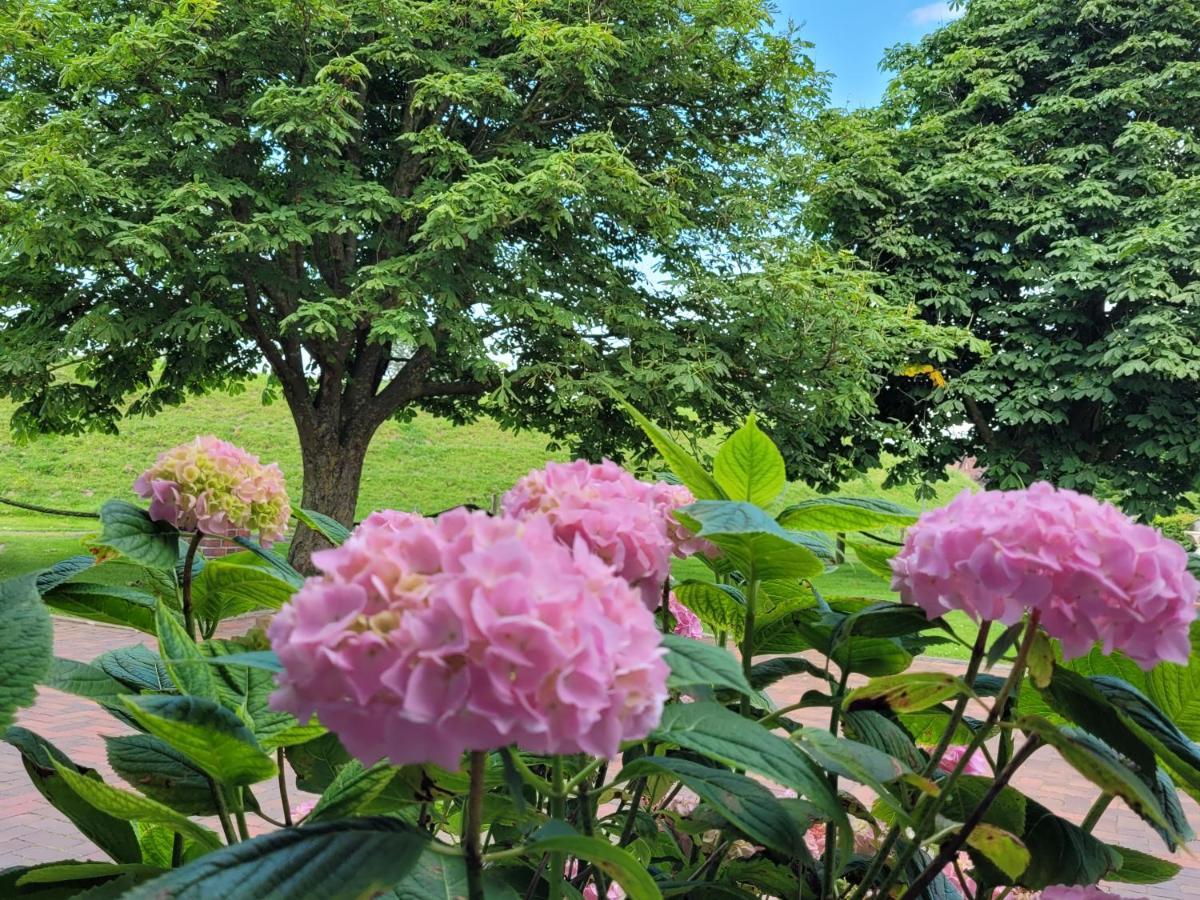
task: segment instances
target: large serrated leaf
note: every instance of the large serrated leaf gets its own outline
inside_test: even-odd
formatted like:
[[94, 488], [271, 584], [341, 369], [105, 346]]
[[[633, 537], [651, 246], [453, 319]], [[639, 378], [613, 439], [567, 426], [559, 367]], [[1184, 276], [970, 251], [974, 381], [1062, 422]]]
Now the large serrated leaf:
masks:
[[55, 657], [42, 683], [48, 687], [78, 696], [96, 700], [114, 702], [119, 695], [130, 693], [130, 688], [113, 678], [97, 666], [72, 660]]
[[45, 675], [52, 660], [52, 630], [49, 614], [36, 589], [36, 574], [0, 582], [0, 729], [6, 728], [13, 720], [16, 709], [32, 704], [36, 695], [35, 686]]
[[679, 689], [697, 685], [706, 685], [716, 688], [728, 688], [750, 696], [753, 692], [742, 671], [739, 661], [726, 650], [696, 640], [675, 635], [663, 635], [663, 645], [667, 650], [666, 661], [671, 671], [668, 685]]
[[191, 638], [178, 618], [163, 602], [159, 601], [156, 610], [155, 620], [160, 652], [173, 682], [182, 693], [215, 700], [219, 695], [213, 670], [205, 661], [203, 653]]
[[824, 573], [825, 567], [817, 553], [809, 547], [810, 537], [784, 529], [761, 509], [751, 503], [736, 501], [699, 501], [679, 509], [678, 515], [696, 534], [718, 546], [747, 577], [762, 580], [793, 578], [811, 578]]
[[181, 753], [159, 738], [145, 733], [115, 737], [105, 737], [108, 761], [114, 772], [142, 794], [187, 815], [211, 815], [218, 812], [208, 776]]
[[134, 505], [120, 500], [110, 500], [101, 506], [100, 515], [102, 531], [96, 543], [116, 550], [133, 561], [148, 567], [163, 570], [173, 570], [179, 557], [179, 537], [176, 529], [166, 523], [153, 521], [145, 511]]
[[903, 527], [913, 524], [917, 518], [917, 513], [880, 498], [824, 497], [803, 501], [786, 508], [776, 517], [780, 524], [789, 529], [837, 532], [848, 532], [890, 527]]
[[276, 764], [261, 748], [251, 732], [237, 716], [214, 701], [203, 697], [158, 695], [120, 698], [126, 710], [146, 731], [169, 744], [212, 778], [226, 785], [250, 785], [276, 775]]
[[292, 514], [298, 521], [319, 534], [333, 546], [340, 546], [350, 535], [350, 530], [330, 516], [316, 511], [299, 508], [292, 509]]
[[725, 496], [721, 488], [708, 472], [665, 432], [652, 422], [634, 407], [622, 399], [618, 399], [619, 403], [647, 436], [671, 470], [698, 500], [723, 500]]
[[133, 628], [147, 634], [155, 634], [155, 611], [156, 597], [128, 586], [67, 581], [43, 594], [43, 599], [47, 605], [59, 613], [92, 621]]
[[754, 416], [750, 415], [743, 426], [730, 435], [720, 447], [714, 461], [713, 476], [726, 495], [733, 500], [745, 501], [764, 507], [777, 497], [786, 484], [786, 468], [782, 455], [772, 440], [759, 429]]

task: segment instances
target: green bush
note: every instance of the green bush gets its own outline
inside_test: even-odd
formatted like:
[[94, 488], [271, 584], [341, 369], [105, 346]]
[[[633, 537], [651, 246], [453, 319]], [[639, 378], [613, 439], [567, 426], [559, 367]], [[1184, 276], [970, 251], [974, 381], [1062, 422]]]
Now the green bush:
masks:
[[1196, 529], [1196, 524], [1200, 519], [1200, 512], [1193, 510], [1183, 510], [1167, 516], [1156, 517], [1153, 521], [1153, 525], [1161, 531], [1164, 536], [1181, 544], [1186, 548], [1190, 550], [1195, 548], [1197, 542], [1187, 533]]

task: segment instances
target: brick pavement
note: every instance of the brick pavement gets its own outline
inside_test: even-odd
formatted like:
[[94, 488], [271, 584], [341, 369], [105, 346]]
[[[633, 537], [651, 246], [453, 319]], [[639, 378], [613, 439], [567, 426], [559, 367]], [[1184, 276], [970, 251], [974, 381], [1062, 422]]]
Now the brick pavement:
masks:
[[[14, 748], [0, 742], [0, 795], [4, 817], [0, 818], [0, 867], [65, 859], [100, 859], [104, 856], [39, 795], [30, 783]], [[121, 783], [106, 763], [101, 735], [118, 735], [129, 729], [87, 700], [42, 688], [34, 706], [18, 713], [18, 723], [51, 740], [77, 763], [96, 768], [112, 783]], [[1065, 818], [1080, 822], [1097, 794], [1095, 789], [1050, 750], [1042, 749], [1020, 771], [1013, 784]], [[106, 651], [141, 641], [151, 645], [152, 639], [123, 629], [55, 617], [55, 651], [58, 656], [87, 661]], [[1200, 897], [1200, 840], [1189, 845], [1191, 853], [1176, 853], [1173, 859], [1184, 867], [1179, 876], [1168, 884], [1141, 887], [1129, 885], [1112, 886], [1123, 895], [1161, 900], [1190, 900]], [[1159, 855], [1166, 848], [1140, 819], [1118, 801], [1112, 805], [1094, 831], [1106, 841]], [[809, 686], [802, 675], [784, 681], [774, 697], [781, 705], [795, 701]], [[279, 800], [274, 791], [261, 784], [255, 791], [267, 814], [279, 818]], [[919, 661], [917, 668], [961, 672], [962, 666], [952, 662], [929, 659]], [[1192, 824], [1200, 824], [1200, 806], [1184, 797], [1185, 812]], [[250, 623], [234, 621], [221, 630], [223, 634], [239, 633]], [[269, 830], [272, 826], [260, 824], [251, 816], [251, 830]], [[311, 799], [293, 790], [293, 801]]]

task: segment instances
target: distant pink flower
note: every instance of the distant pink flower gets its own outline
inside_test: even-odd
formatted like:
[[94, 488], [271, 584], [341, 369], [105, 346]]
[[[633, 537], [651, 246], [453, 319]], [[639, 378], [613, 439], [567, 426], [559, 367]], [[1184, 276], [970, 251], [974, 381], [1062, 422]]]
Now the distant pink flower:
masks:
[[638, 590], [647, 608], [654, 609], [660, 604], [662, 588], [669, 576], [671, 555], [683, 557], [696, 552], [711, 552], [711, 545], [696, 538], [672, 516], [675, 510], [695, 500], [685, 487], [663, 483], [640, 482], [613, 461], [591, 464], [584, 459], [568, 463], [548, 463], [544, 468], [532, 471], [504, 495], [502, 502], [504, 514], [515, 519], [544, 514], [550, 521], [559, 540], [570, 546], [579, 539]]
[[1043, 629], [1062, 642], [1065, 658], [1081, 657], [1099, 640], [1107, 653], [1122, 650], [1146, 670], [1163, 661], [1186, 663], [1190, 650], [1189, 627], [1196, 615], [1195, 604], [1200, 585], [1186, 570], [1187, 552], [1152, 528], [1133, 522], [1113, 506], [1072, 491], [1037, 482], [1026, 490], [963, 492], [946, 507], [926, 512], [909, 531], [904, 547], [892, 561], [894, 587], [905, 602], [917, 604], [932, 618], [958, 608], [977, 620], [989, 619], [1012, 625], [1028, 610], [1039, 610]]
[[1040, 896], [1041, 900], [1127, 900], [1129, 899], [1102, 890], [1096, 886], [1051, 886], [1044, 889]]
[[584, 753], [607, 757], [615, 755], [621, 741], [644, 737], [659, 721], [666, 694], [667, 668], [654, 618], [630, 587], [580, 541], [572, 548], [557, 541], [549, 522], [541, 516], [519, 521], [456, 508], [432, 520], [391, 510], [372, 514], [341, 547], [312, 555], [323, 575], [309, 579], [271, 623], [268, 634], [285, 670], [271, 704], [306, 721], [314, 713], [365, 764], [387, 756], [395, 765], [430, 762], [455, 770], [464, 751], [491, 749], [513, 744], [535, 753]]
[[[947, 773], [952, 773], [968, 749], [965, 745], [951, 745], [945, 752], [938, 763], [938, 768]], [[982, 776], [989, 776], [991, 772], [985, 757], [981, 751], [976, 750], [969, 759], [963, 771], [964, 774]]]
[[[627, 894], [616, 882], [610, 880], [606, 895], [607, 900], [626, 900]], [[579, 874], [580, 868], [579, 860], [571, 859], [564, 865], [564, 874], [567, 879], [574, 879]], [[590, 879], [582, 891], [582, 897], [586, 900], [599, 900], [598, 888], [593, 880]]]
[[150, 500], [149, 515], [153, 520], [167, 522], [182, 531], [197, 531], [220, 537], [248, 536], [257, 532], [263, 545], [268, 546], [285, 535], [291, 511], [281, 470], [276, 464], [265, 465], [255, 456], [234, 445], [212, 436], [204, 436], [166, 451], [134, 482], [134, 492]]
[[316, 799], [315, 800], [303, 801], [291, 807], [292, 820], [297, 822], [313, 811], [317, 803]]
[[694, 639], [701, 639], [704, 633], [701, 621], [691, 609], [677, 599], [676, 595], [672, 592], [669, 596], [668, 608], [676, 623], [673, 630], [674, 634]]

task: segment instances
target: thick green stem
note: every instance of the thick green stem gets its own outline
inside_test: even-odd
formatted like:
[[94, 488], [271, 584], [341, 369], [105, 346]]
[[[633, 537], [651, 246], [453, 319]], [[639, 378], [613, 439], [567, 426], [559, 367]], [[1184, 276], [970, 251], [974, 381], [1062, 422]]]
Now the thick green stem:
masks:
[[[743, 672], [748, 683], [751, 679], [753, 663], [756, 609], [759, 585], [758, 581], [752, 573], [747, 587], [744, 632], [741, 649]], [[749, 715], [749, 698], [743, 695], [741, 699], [740, 710], [742, 715]]]
[[1081, 826], [1083, 831], [1090, 833], [1098, 823], [1114, 798], [1114, 795], [1109, 793], [1102, 793], [1097, 799], [1089, 810]]
[[[822, 897], [835, 898], [834, 882], [837, 871], [835, 864], [837, 856], [837, 824], [831, 819], [826, 823], [825, 836], [825, 849], [823, 861], [823, 880]], [[836, 737], [840, 724], [842, 703], [850, 675], [850, 668], [848, 663], [842, 667], [830, 714], [829, 732]], [[834, 772], [830, 777], [832, 793], [837, 796], [838, 778]]]
[[184, 842], [183, 835], [176, 831], [173, 835], [171, 862], [171, 868], [177, 868], [182, 865], [183, 857]]
[[281, 746], [276, 751], [278, 775], [278, 785], [282, 808], [285, 827], [292, 827], [293, 821], [287, 789], [284, 750]]
[[[550, 797], [550, 817], [565, 822], [565, 800], [562, 756], [557, 755], [553, 758], [552, 775], [552, 784], [554, 791]], [[565, 856], [560, 850], [549, 854], [549, 889], [548, 900], [561, 900], [564, 894], [564, 878]]]
[[481, 845], [482, 817], [482, 808], [485, 783], [486, 762], [487, 754], [481, 751], [473, 751], [470, 756], [470, 782], [465, 821], [465, 857], [468, 885], [468, 900], [484, 900], [484, 890], [482, 876], [483, 871]]
[[197, 530], [190, 539], [185, 556], [181, 587], [181, 602], [186, 632], [192, 640], [196, 642], [196, 636], [191, 594], [194, 561], [200, 543], [203, 538], [203, 534]]
[[227, 844], [231, 844], [238, 842], [224, 794], [223, 788], [212, 779], [208, 779], [213, 798], [226, 840]]

